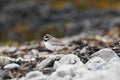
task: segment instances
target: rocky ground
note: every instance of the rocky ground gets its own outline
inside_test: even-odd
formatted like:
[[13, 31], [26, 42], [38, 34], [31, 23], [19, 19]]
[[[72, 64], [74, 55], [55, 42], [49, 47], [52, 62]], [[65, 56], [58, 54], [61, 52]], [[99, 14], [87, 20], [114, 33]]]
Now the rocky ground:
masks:
[[69, 49], [58, 51], [58, 52], [54, 54], [54, 52], [47, 50], [44, 46], [42, 41], [41, 40], [39, 44], [25, 44], [17, 47], [9, 46], [1, 46], [0, 49], [0, 80], [120, 80], [119, 73], [120, 75], [120, 48], [119, 27], [115, 27], [101, 34], [87, 34], [83, 33], [75, 36], [62, 38], [61, 41], [69, 45], [70, 47]]

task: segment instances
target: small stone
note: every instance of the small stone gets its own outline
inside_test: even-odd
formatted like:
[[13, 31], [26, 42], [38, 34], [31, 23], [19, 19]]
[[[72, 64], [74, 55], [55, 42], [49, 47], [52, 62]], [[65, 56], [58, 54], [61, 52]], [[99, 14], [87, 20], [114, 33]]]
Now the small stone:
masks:
[[11, 47], [6, 50], [8, 53], [12, 53], [16, 51], [17, 51], [17, 47]]
[[33, 49], [29, 52], [31, 56], [32, 55], [34, 57], [39, 57], [40, 53], [41, 54], [38, 50], [34, 49]]
[[68, 75], [71, 80], [74, 75], [74, 71], [73, 73], [75, 66], [73, 65], [67, 64], [69, 65], [62, 65], [58, 68], [56, 68], [58, 69], [49, 76], [50, 80], [57, 80], [55, 79], [60, 80], [65, 80], [65, 79]]
[[50, 65], [52, 65], [52, 62], [53, 64], [55, 60], [58, 60], [65, 55], [61, 54], [57, 54], [57, 55], [50, 54], [45, 56], [46, 59], [45, 59], [41, 62], [37, 64], [37, 69], [41, 70], [47, 66]]
[[120, 58], [113, 57], [108, 63], [110, 64], [111, 63], [115, 63], [113, 62], [120, 63]]
[[18, 55], [25, 54], [25, 53], [26, 52], [22, 51], [19, 50], [14, 53]]
[[20, 45], [19, 50], [25, 50], [29, 48], [25, 45], [21, 46]]
[[73, 73], [74, 67], [75, 66], [71, 65], [66, 66], [68, 65], [64, 65], [60, 67], [59, 67], [56, 72], [59, 77], [64, 77], [68, 75], [71, 76], [75, 73]]
[[91, 57], [100, 57], [106, 61], [108, 62], [110, 60], [114, 57], [119, 58], [116, 53], [112, 50], [108, 48], [106, 48], [99, 50], [99, 51], [92, 54]]
[[[57, 80], [55, 79], [60, 80], [70, 80], [68, 79], [72, 80], [74, 76], [75, 77], [77, 75], [81, 76], [85, 74], [83, 73], [85, 73], [87, 69], [84, 67], [85, 66], [78, 63], [76, 64], [67, 64], [61, 65], [54, 71], [56, 72], [54, 72], [49, 76], [50, 80]], [[78, 80], [80, 80], [79, 78]]]
[[22, 51], [19, 50], [15, 52], [15, 55], [18, 57], [22, 57], [22, 56], [26, 54], [24, 53], [26, 52]]
[[27, 61], [21, 57], [19, 57], [15, 60], [16, 62], [21, 61]]
[[5, 47], [0, 47], [0, 53], [1, 53], [7, 50], [8, 49], [10, 48], [7, 46], [3, 46]]
[[14, 61], [14, 59], [13, 58], [0, 56], [0, 64], [4, 65], [8, 64], [12, 61]]
[[30, 60], [32, 60], [30, 59], [34, 57], [35, 56], [29, 54], [25, 55], [23, 56], [25, 57], [22, 57], [29, 61]]
[[35, 61], [36, 59], [35, 58], [31, 58], [31, 61]]
[[82, 63], [79, 58], [80, 57], [75, 56], [77, 55], [71, 54], [70, 54], [63, 56], [59, 61], [59, 63], [64, 64], [69, 64]]
[[63, 65], [70, 64], [74, 65], [72, 64], [77, 64], [78, 63], [82, 65], [83, 65], [82, 61], [80, 61], [79, 57], [75, 56], [77, 55], [72, 54], [68, 54], [68, 55], [63, 56], [60, 60], [55, 62], [54, 65], [54, 67], [52, 68], [56, 69], [60, 66]]
[[26, 80], [45, 80], [41, 78], [44, 78], [44, 76], [42, 72], [38, 71], [32, 71], [26, 74]]
[[120, 58], [117, 58], [115, 57], [111, 59], [107, 64], [102, 67], [104, 69], [108, 69], [113, 66], [118, 65], [120, 66]]
[[54, 58], [46, 58], [46, 59], [39, 63], [38, 63], [36, 68], [40, 70], [41, 70], [47, 66], [48, 65], [52, 63], [50, 62], [52, 62], [56, 59]]
[[35, 49], [32, 49], [31, 51], [34, 55], [38, 55], [39, 53], [39, 51]]
[[46, 52], [39, 52], [41, 53], [37, 55], [40, 57], [45, 57], [50, 53]]
[[4, 66], [5, 69], [9, 69], [18, 68], [19, 66], [19, 65], [15, 63], [11, 63]]
[[87, 52], [86, 48], [84, 47], [85, 48], [81, 49], [80, 53], [82, 54]]
[[35, 49], [39, 47], [39, 44], [35, 44], [31, 46], [33, 46], [33, 49]]
[[91, 70], [95, 70], [100, 69], [102, 65], [106, 64], [106, 61], [99, 57], [95, 57], [91, 59], [85, 64], [87, 68]]

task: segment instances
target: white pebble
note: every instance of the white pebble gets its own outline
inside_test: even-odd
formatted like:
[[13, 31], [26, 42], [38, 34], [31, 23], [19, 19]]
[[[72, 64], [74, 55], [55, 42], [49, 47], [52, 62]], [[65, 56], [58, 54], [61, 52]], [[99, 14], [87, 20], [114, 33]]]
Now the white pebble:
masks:
[[32, 71], [26, 74], [26, 80], [45, 80], [45, 77], [42, 72], [38, 71]]
[[18, 68], [19, 66], [19, 65], [15, 63], [11, 63], [4, 66], [5, 69], [9, 69]]
[[85, 48], [81, 49], [80, 53], [82, 54], [87, 52], [86, 48], [84, 47]]
[[55, 61], [54, 68], [55, 69], [62, 65], [71, 64], [75, 64], [79, 63], [79, 64], [83, 65], [82, 61], [80, 61], [80, 60], [76, 55], [72, 54], [70, 54], [63, 56], [59, 61]]
[[99, 57], [95, 57], [91, 59], [85, 64], [87, 68], [91, 70], [95, 70], [100, 69], [102, 65], [106, 64], [106, 61]]

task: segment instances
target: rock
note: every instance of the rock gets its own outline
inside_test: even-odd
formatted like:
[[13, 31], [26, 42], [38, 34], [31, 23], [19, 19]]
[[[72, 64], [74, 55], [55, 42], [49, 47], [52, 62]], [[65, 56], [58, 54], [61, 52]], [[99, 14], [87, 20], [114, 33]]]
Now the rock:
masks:
[[17, 55], [21, 55], [26, 53], [23, 51], [18, 50], [14, 53]]
[[25, 60], [26, 59], [31, 60], [33, 58], [37, 58], [39, 56], [40, 52], [38, 50], [34, 49], [33, 49], [29, 51], [28, 52], [26, 55], [24, 55]]
[[119, 80], [120, 79], [119, 76], [120, 72], [119, 67], [120, 67], [120, 63], [118, 58], [112, 58], [111, 61], [110, 60], [107, 64], [106, 62], [103, 66], [105, 67], [100, 66], [103, 68], [101, 69], [97, 70], [99, 69], [94, 70], [90, 70], [86, 72], [85, 71], [84, 77], [83, 75], [80, 79], [80, 77], [77, 77], [74, 79], [73, 80], [77, 79], [76, 80], [78, 79], [79, 80], [79, 79], [84, 80]]
[[66, 77], [64, 76], [68, 75], [72, 77], [74, 74], [72, 70], [73, 66], [74, 65], [67, 65], [69, 66], [64, 65], [60, 67], [59, 67], [56, 72], [59, 77]]
[[16, 79], [21, 80], [26, 80], [25, 77], [20, 77], [22, 78], [17, 79], [19, 78], [8, 79], [11, 80], [18, 80]]
[[35, 49], [39, 48], [40, 44], [39, 43], [38, 44], [34, 44], [33, 43], [32, 48]]
[[70, 78], [70, 80], [74, 78], [73, 77], [77, 76], [81, 76], [85, 74], [84, 73], [88, 70], [83, 66], [85, 65], [82, 65], [79, 63], [75, 64], [65, 64], [58, 67], [55, 72], [54, 72], [49, 76], [50, 80], [55, 80], [56, 79], [61, 80], [65, 80], [65, 79], [69, 80]]
[[31, 51], [33, 54], [34, 55], [36, 56], [41, 53], [37, 50], [35, 49], [33, 49]]
[[[110, 77], [111, 80], [115, 79], [114, 80], [119, 80], [120, 79], [119, 74], [120, 74], [119, 66], [120, 67], [120, 60], [119, 61], [117, 60], [115, 61], [115, 58], [114, 58], [110, 63], [108, 63], [105, 69], [107, 69], [107, 72], [108, 74], [112, 74], [110, 76], [108, 75]], [[113, 62], [112, 61], [113, 61]], [[112, 62], [112, 63], [111, 63]]]
[[28, 55], [24, 55], [24, 59], [27, 61], [35, 61], [36, 56], [30, 55], [32, 54], [26, 54]]
[[53, 54], [49, 54], [44, 56], [47, 58], [54, 58], [59, 59], [63, 57], [65, 55], [63, 54], [59, 54], [55, 55]]
[[115, 63], [120, 63], [120, 58], [113, 57], [108, 63], [108, 64]]
[[26, 61], [24, 58], [20, 57], [19, 57], [15, 60], [16, 62], [21, 61]]
[[72, 51], [72, 54], [74, 54], [78, 56], [82, 54], [80, 54], [80, 49], [75, 49], [77, 50]]
[[119, 80], [117, 76], [111, 72], [109, 72], [102, 70], [98, 70], [100, 71], [90, 71], [86, 72], [82, 78], [79, 78], [79, 77], [75, 80], [80, 80], [78, 79], [85, 80]]
[[41, 70], [46, 67], [50, 65], [53, 66], [54, 61], [60, 59], [62, 57], [58, 55], [59, 56], [49, 55], [49, 57], [46, 57], [46, 59], [39, 63], [38, 63], [36, 68], [40, 70]]
[[44, 57], [48, 57], [49, 53], [50, 52], [40, 52], [40, 54], [38, 54], [39, 57], [44, 58]]
[[73, 69], [74, 71], [74, 65], [61, 65], [61, 67], [59, 67], [56, 71], [52, 73], [49, 77], [50, 80], [56, 80], [54, 79], [61, 80], [66, 80], [64, 79], [69, 78], [67, 80], [70, 78], [71, 80], [73, 75], [74, 77]]
[[8, 49], [10, 48], [7, 46], [3, 46], [5, 47], [0, 47], [0, 53], [4, 52]]
[[0, 56], [0, 64], [3, 65], [9, 64], [12, 60], [13, 61], [15, 60], [13, 58]]
[[[112, 62], [112, 64], [108, 63], [105, 65], [104, 66], [102, 69], [102, 70], [91, 71], [85, 74], [84, 78], [81, 79], [85, 80], [89, 80], [87, 79], [94, 80], [119, 80], [120, 78], [119, 76], [120, 72], [119, 68], [120, 66], [120, 62], [116, 61]], [[105, 67], [106, 66], [108, 67]], [[93, 75], [94, 75], [94, 76], [93, 77]]]
[[86, 48], [84, 47], [85, 48], [81, 49], [80, 53], [82, 54], [87, 52]]
[[19, 68], [19, 65], [15, 63], [11, 63], [4, 66], [5, 69], [10, 69]]
[[112, 50], [108, 48], [104, 48], [106, 49], [102, 49], [97, 52], [94, 53], [90, 56], [93, 57], [100, 57], [106, 61], [108, 62], [110, 60], [114, 57], [119, 58], [116, 53]]
[[[21, 78], [18, 79], [20, 80], [26, 80], [25, 77], [21, 77]], [[16, 79], [15, 78], [15, 80], [16, 80]]]
[[46, 79], [42, 72], [38, 71], [32, 71], [28, 73], [27, 73], [25, 77], [26, 79], [27, 80], [46, 80]]
[[106, 64], [106, 61], [99, 57], [95, 57], [91, 59], [84, 65], [90, 70], [96, 70], [100, 69], [102, 65]]
[[6, 51], [6, 52], [11, 53], [15, 52], [16, 50], [17, 52], [17, 47], [9, 47]]
[[80, 62], [79, 56], [78, 58], [77, 56], [73, 54], [69, 54], [64, 56], [58, 61], [60, 64], [72, 64], [81, 63], [82, 64], [81, 60]]
[[5, 52], [9, 53], [13, 53], [17, 51], [17, 49], [19, 48], [15, 47], [3, 46], [5, 47], [0, 47], [0, 53]]
[[17, 58], [22, 57], [23, 57], [24, 54], [25, 56], [25, 52], [20, 50], [18, 50], [13, 54], [17, 55]]
[[68, 55], [63, 56], [60, 60], [55, 62], [54, 65], [54, 69], [57, 69], [59, 66], [64, 65], [71, 64], [71, 65], [79, 63], [77, 64], [79, 64], [83, 65], [82, 61], [80, 61], [80, 60], [76, 55], [72, 54], [68, 54]]
[[32, 58], [36, 58], [34, 56], [29, 53], [29, 54], [24, 55], [23, 58], [30, 60]]
[[85, 47], [81, 49], [82, 50], [78, 49], [74, 50], [72, 53], [78, 56], [83, 63], [86, 63], [90, 58], [90, 56], [87, 51]]
[[120, 58], [113, 57], [109, 62], [102, 66], [103, 69], [108, 69], [112, 67], [113, 66], [114, 67], [116, 65], [120, 65]]
[[25, 50], [29, 48], [25, 45], [21, 46], [20, 45], [19, 50]]

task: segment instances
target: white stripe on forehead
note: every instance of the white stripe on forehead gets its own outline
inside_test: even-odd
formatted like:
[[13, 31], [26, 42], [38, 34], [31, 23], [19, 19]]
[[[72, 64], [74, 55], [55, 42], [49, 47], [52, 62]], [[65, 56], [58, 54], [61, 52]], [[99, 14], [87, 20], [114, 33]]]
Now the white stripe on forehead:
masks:
[[47, 41], [52, 38], [52, 36], [48, 34], [45, 34], [43, 39], [45, 40], [43, 41]]

